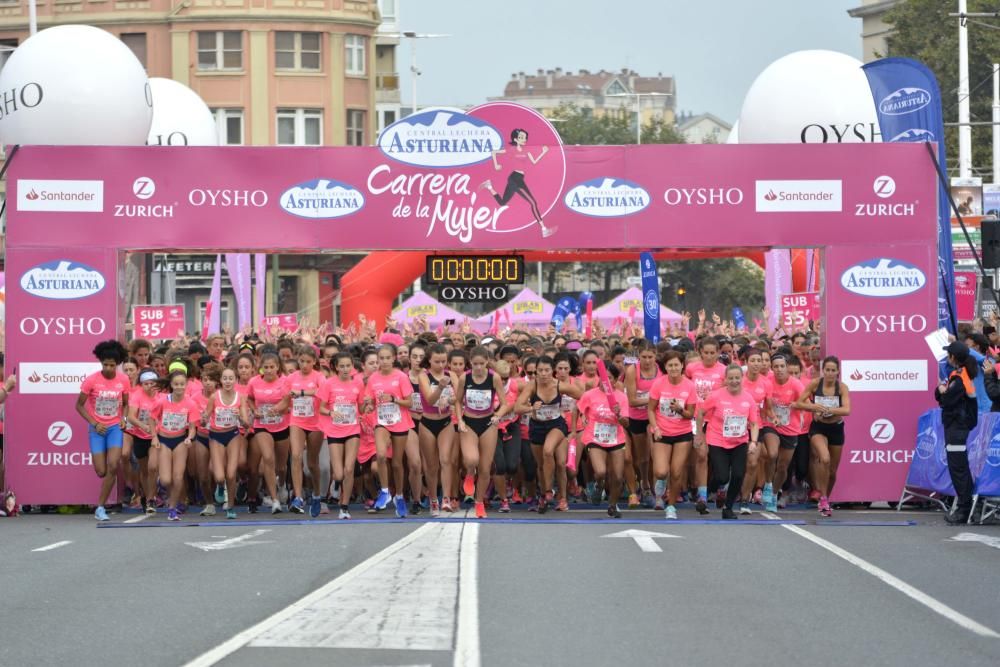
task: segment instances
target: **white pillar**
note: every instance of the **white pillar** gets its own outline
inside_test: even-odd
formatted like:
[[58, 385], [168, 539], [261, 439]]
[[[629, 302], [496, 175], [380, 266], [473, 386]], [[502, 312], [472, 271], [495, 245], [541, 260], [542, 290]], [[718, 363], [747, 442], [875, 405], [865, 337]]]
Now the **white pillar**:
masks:
[[993, 105], [992, 110], [993, 166], [993, 184], [1000, 184], [1000, 64], [994, 62], [993, 66]]
[[965, 16], [967, 12], [967, 0], [958, 0], [959, 23], [959, 76], [958, 95], [959, 147], [959, 176], [963, 178], [971, 177], [972, 173], [971, 138], [969, 89], [968, 52], [968, 35], [967, 22]]

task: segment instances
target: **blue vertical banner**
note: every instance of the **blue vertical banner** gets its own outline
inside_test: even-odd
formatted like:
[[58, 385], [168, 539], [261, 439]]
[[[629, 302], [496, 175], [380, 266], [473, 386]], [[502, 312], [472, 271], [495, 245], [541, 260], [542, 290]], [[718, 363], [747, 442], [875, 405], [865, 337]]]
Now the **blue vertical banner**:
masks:
[[655, 260], [650, 252], [642, 252], [640, 256], [640, 264], [643, 300], [644, 337], [655, 344], [660, 341], [660, 296], [659, 279]]
[[[942, 173], [946, 173], [945, 141], [940, 90], [934, 74], [920, 62], [905, 58], [884, 58], [862, 66], [873, 94], [883, 142], [929, 142], [937, 144], [937, 157]], [[951, 235], [950, 194], [944, 181], [938, 184], [938, 325], [955, 334], [955, 319], [953, 315], [954, 293], [954, 264]], [[879, 196], [889, 198], [895, 186], [889, 177], [873, 186]]]
[[586, 312], [586, 305], [588, 302], [593, 300], [593, 294], [589, 290], [581, 293], [577, 300], [577, 304], [573, 314], [576, 316], [577, 329], [582, 332], [584, 328], [583, 319], [583, 313]]
[[557, 331], [562, 329], [566, 319], [578, 307], [576, 299], [572, 297], [564, 297], [559, 299], [553, 311], [551, 323]]

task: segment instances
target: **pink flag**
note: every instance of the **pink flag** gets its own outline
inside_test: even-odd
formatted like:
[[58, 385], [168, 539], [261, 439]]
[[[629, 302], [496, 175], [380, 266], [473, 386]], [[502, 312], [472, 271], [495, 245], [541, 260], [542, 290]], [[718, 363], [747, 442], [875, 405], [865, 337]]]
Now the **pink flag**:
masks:
[[255, 305], [257, 321], [262, 321], [266, 313], [265, 305], [266, 283], [266, 266], [267, 254], [257, 253], [254, 256], [255, 297]]
[[251, 291], [252, 293], [250, 258], [249, 253], [226, 253], [225, 257], [228, 275], [234, 292], [238, 316], [238, 326], [241, 328], [252, 322], [251, 310], [252, 306]]
[[504, 320], [507, 328], [512, 328], [510, 313], [509, 308], [503, 308], [502, 311]]
[[586, 307], [586, 322], [585, 337], [589, 339], [592, 337], [593, 313], [593, 298], [587, 300]]
[[211, 315], [213, 314], [212, 301], [206, 302], [204, 318], [203, 319], [203, 325], [201, 335], [202, 341], [206, 340], [209, 334], [210, 322]]
[[629, 310], [628, 319], [630, 323], [634, 321], [636, 313], [636, 309], [635, 306], [630, 306]]
[[498, 309], [494, 314], [493, 322], [490, 330], [490, 334], [495, 335], [499, 332], [499, 326], [501, 315], [501, 311]]
[[217, 255], [215, 263], [215, 269], [211, 287], [209, 301], [206, 307], [206, 311], [205, 320], [207, 327], [203, 326], [204, 340], [209, 334], [218, 333], [220, 330], [220, 309], [218, 305], [221, 301], [221, 281], [222, 259], [222, 255]]

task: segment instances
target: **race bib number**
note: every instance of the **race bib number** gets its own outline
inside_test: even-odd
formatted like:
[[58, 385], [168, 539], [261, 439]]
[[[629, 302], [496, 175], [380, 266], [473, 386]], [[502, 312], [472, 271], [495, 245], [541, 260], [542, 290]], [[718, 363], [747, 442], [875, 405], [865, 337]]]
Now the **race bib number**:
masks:
[[355, 425], [358, 421], [357, 407], [353, 404], [341, 404], [339, 403], [334, 405], [332, 416], [333, 423], [337, 425]]
[[603, 445], [613, 445], [618, 444], [617, 440], [618, 430], [617, 425], [597, 421], [594, 425], [594, 440], [596, 444]]
[[682, 418], [681, 414], [672, 409], [671, 404], [672, 402], [670, 398], [665, 397], [661, 397], [658, 406], [659, 414], [665, 418], [676, 419]]
[[439, 398], [435, 406], [440, 409], [445, 409], [451, 406], [454, 401], [454, 390], [449, 386], [443, 389]]
[[560, 404], [560, 408], [562, 412], [567, 413], [572, 411], [576, 405], [576, 401], [571, 397], [566, 395], [562, 395]]
[[538, 421], [549, 421], [554, 420], [561, 416], [559, 406], [548, 404], [543, 404], [536, 412], [534, 418]]
[[726, 438], [742, 438], [747, 432], [747, 416], [731, 415], [725, 417], [723, 423], [723, 436]]
[[150, 414], [148, 409], [143, 408], [137, 411], [137, 418], [139, 422], [148, 423], [150, 419]]
[[412, 404], [411, 411], [416, 412], [423, 413], [423, 400], [421, 395], [418, 391], [414, 391], [412, 395]]
[[401, 413], [399, 405], [395, 403], [379, 403], [377, 410], [377, 419], [378, 425], [385, 426], [392, 426], [401, 422]]
[[162, 419], [162, 427], [164, 431], [173, 432], [184, 430], [188, 423], [187, 414], [185, 413], [164, 412]]
[[788, 425], [790, 421], [790, 406], [776, 405], [773, 406], [773, 410], [775, 417], [775, 421], [776, 425], [783, 426]]
[[839, 396], [815, 396], [815, 403], [818, 405], [828, 409], [840, 407], [840, 403]]
[[278, 424], [282, 421], [282, 417], [274, 411], [272, 404], [264, 404], [259, 406], [259, 420], [261, 424], [268, 425], [273, 425]]
[[95, 401], [95, 412], [98, 417], [113, 417], [117, 416], [120, 403], [118, 398], [97, 397]]
[[492, 406], [492, 394], [489, 390], [475, 389], [468, 389], [465, 393], [466, 404], [469, 409], [477, 411], [488, 411]]
[[303, 397], [294, 397], [292, 400], [292, 416], [300, 418], [310, 418], [315, 416], [314, 409], [314, 399], [310, 396]]
[[232, 428], [238, 426], [238, 420], [236, 412], [231, 408], [216, 408], [215, 413], [215, 422], [217, 427], [222, 428]]
[[639, 400], [648, 400], [649, 396], [649, 392], [647, 391], [638, 391], [637, 389], [636, 394], [636, 399]]

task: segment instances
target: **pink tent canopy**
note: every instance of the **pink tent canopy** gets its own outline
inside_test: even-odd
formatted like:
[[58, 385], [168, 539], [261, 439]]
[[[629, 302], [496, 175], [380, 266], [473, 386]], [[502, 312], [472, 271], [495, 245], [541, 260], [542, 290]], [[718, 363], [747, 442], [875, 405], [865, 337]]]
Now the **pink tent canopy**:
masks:
[[401, 327], [407, 323], [413, 324], [419, 316], [423, 315], [432, 329], [444, 326], [446, 320], [455, 320], [454, 327], [460, 327], [467, 316], [440, 302], [424, 292], [417, 292], [402, 303], [399, 307], [392, 311], [392, 316]]
[[[633, 307], [635, 312], [633, 323], [641, 326], [643, 319], [643, 302], [641, 290], [637, 287], [631, 287], [607, 303], [593, 310], [594, 321], [605, 327], [613, 326], [618, 319], [628, 321], [630, 311]], [[683, 319], [681, 315], [661, 305], [660, 310], [661, 325], [676, 321], [679, 322]]]
[[[546, 327], [550, 322], [555, 305], [548, 301], [526, 286], [514, 297], [508, 302], [499, 308], [477, 319], [476, 322], [479, 327], [486, 327], [487, 330], [492, 326], [496, 311], [506, 309], [512, 327]], [[507, 327], [507, 321], [501, 314], [500, 328]]]

